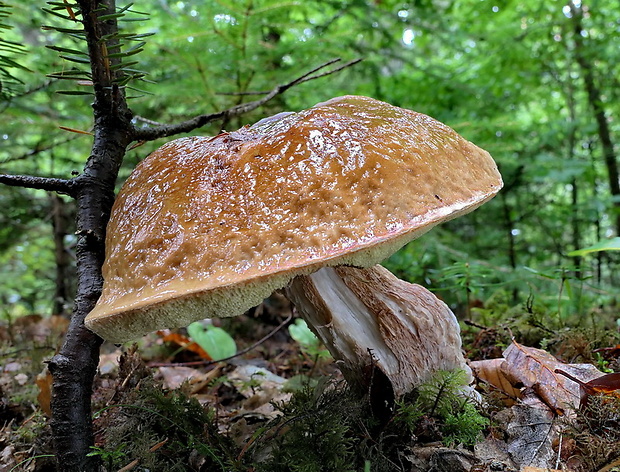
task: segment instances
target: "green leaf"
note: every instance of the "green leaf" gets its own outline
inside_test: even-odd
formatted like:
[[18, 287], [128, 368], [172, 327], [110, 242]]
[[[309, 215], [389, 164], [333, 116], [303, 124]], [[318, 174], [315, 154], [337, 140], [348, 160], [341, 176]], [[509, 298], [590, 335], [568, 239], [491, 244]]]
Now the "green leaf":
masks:
[[302, 347], [306, 348], [311, 347], [315, 347], [319, 344], [319, 340], [314, 334], [308, 327], [306, 323], [303, 319], [296, 319], [294, 324], [291, 324], [288, 329], [290, 334], [293, 339], [299, 343]]
[[236, 344], [234, 340], [226, 331], [221, 328], [210, 325], [205, 326], [200, 322], [196, 322], [191, 324], [187, 327], [187, 331], [192, 340], [196, 342], [201, 347], [210, 355], [212, 359], [217, 360], [227, 358], [236, 354], [237, 350]]
[[607, 240], [600, 241], [591, 246], [569, 252], [568, 256], [576, 257], [585, 255], [593, 252], [610, 251], [620, 251], [620, 237], [617, 237]]
[[60, 55], [60, 57], [68, 61], [69, 61], [82, 64], [89, 64], [91, 59], [87, 56], [74, 56]]
[[87, 56], [85, 52], [81, 50], [63, 47], [58, 46], [54, 45], [47, 45], [46, 48], [56, 51], [60, 52]]
[[116, 13], [104, 15], [99, 16], [98, 19], [100, 21], [104, 21], [121, 18], [121, 16], [122, 18], [125, 14], [121, 12], [120, 13]]

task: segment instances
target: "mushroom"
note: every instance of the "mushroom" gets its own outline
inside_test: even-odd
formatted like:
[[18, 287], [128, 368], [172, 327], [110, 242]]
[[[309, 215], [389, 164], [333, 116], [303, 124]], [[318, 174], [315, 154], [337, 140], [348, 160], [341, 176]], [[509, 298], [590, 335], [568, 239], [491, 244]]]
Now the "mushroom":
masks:
[[399, 280], [377, 263], [440, 223], [469, 212], [496, 195], [503, 183], [492, 157], [437, 120], [366, 97], [348, 96], [335, 98], [298, 113], [284, 113], [238, 130], [213, 137], [185, 137], [165, 144], [138, 165], [118, 193], [107, 230], [103, 293], [93, 311], [86, 317], [86, 326], [107, 340], [118, 343], [131, 340], [157, 329], [184, 326], [201, 318], [238, 316], [281, 287], [336, 360], [348, 382], [359, 388], [369, 388], [378, 373], [397, 397], [422, 383], [437, 370], [460, 368], [469, 371], [462, 354], [458, 320], [445, 304], [423, 287]]

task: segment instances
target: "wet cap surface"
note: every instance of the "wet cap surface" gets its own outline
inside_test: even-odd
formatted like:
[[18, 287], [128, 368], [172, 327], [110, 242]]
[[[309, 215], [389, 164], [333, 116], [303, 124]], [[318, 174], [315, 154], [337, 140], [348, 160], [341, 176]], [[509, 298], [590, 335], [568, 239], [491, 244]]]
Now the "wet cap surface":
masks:
[[[166, 316], [161, 321], [148, 314], [145, 319], [154, 326], [128, 318], [172, 300], [209, 297], [213, 291], [223, 297], [241, 297], [247, 299], [204, 305], [204, 316], [193, 312], [190, 317], [230, 316], [240, 314], [232, 311], [248, 309], [294, 276], [341, 263], [370, 266], [440, 222], [470, 211], [495, 195], [503, 184], [491, 156], [432, 118], [366, 97], [339, 97], [298, 113], [284, 114], [218, 137], [192, 137], [175, 140], [161, 147], [138, 165], [118, 195], [107, 231], [104, 293], [86, 324], [106, 337], [106, 322], [128, 330], [127, 335], [135, 337], [148, 331], [187, 323], [190, 315]], [[175, 310], [182, 310], [182, 303], [177, 303]]]

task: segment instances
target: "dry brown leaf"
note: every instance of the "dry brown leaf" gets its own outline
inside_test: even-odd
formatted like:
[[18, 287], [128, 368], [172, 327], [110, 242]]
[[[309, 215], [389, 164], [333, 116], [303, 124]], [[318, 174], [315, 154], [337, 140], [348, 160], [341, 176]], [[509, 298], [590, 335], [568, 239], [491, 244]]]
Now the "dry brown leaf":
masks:
[[589, 381], [585, 384], [585, 388], [588, 394], [592, 395], [595, 394], [611, 394], [613, 393], [618, 394], [618, 390], [620, 390], [620, 373], [610, 373]]
[[512, 398], [519, 398], [520, 394], [520, 390], [514, 387], [506, 375], [502, 367], [505, 363], [505, 358], [498, 358], [496, 359], [490, 359], [475, 361], [469, 363], [475, 377], [482, 381], [491, 385], [500, 391]]
[[39, 388], [39, 393], [37, 397], [38, 402], [42, 411], [49, 417], [51, 417], [51, 408], [50, 404], [51, 400], [52, 380], [52, 376], [47, 368], [37, 376], [35, 380], [36, 383]]
[[179, 333], [168, 330], [161, 330], [156, 333], [161, 336], [163, 341], [172, 343], [177, 345], [200, 356], [202, 358], [206, 360], [212, 360], [212, 358], [203, 348], [193, 341], [188, 337]]
[[205, 373], [197, 369], [183, 366], [167, 367], [163, 366], [158, 368], [158, 376], [161, 376], [165, 387], [172, 390], [177, 389], [184, 383], [187, 382], [191, 383], [199, 380], [206, 375]]
[[562, 375], [555, 373], [556, 369], [570, 372], [574, 377], [581, 378], [587, 376], [591, 379], [602, 376], [602, 373], [589, 364], [564, 364], [546, 351], [521, 345], [513, 341], [511, 345], [504, 351], [506, 364], [504, 364], [506, 376], [510, 379], [513, 386], [521, 384], [525, 387], [530, 388], [557, 414], [563, 414], [567, 408], [578, 408], [581, 398], [580, 385]]
[[581, 386], [581, 390], [580, 409], [587, 405], [589, 397], [593, 395], [610, 395], [616, 397], [620, 397], [620, 373], [615, 373], [607, 374], [589, 381], [585, 382], [560, 369], [556, 369], [555, 372], [566, 377]]

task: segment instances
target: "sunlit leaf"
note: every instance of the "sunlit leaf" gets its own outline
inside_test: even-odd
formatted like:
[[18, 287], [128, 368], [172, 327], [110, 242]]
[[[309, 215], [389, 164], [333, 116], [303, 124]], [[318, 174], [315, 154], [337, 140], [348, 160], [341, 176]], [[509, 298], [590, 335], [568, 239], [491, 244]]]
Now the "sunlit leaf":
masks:
[[608, 251], [620, 251], [620, 237], [617, 237], [607, 240], [600, 241], [593, 245], [588, 247], [572, 251], [568, 253], [568, 256], [582, 256], [591, 253], [595, 252]]
[[221, 328], [210, 325], [205, 326], [200, 322], [196, 322], [191, 324], [187, 327], [187, 331], [190, 337], [211, 356], [215, 360], [227, 358], [236, 354], [237, 350], [236, 344], [234, 340], [226, 331]]
[[303, 347], [315, 347], [319, 344], [319, 340], [309, 328], [304, 320], [299, 318], [295, 320], [295, 323], [290, 325], [288, 329], [290, 334], [292, 338], [296, 341]]

